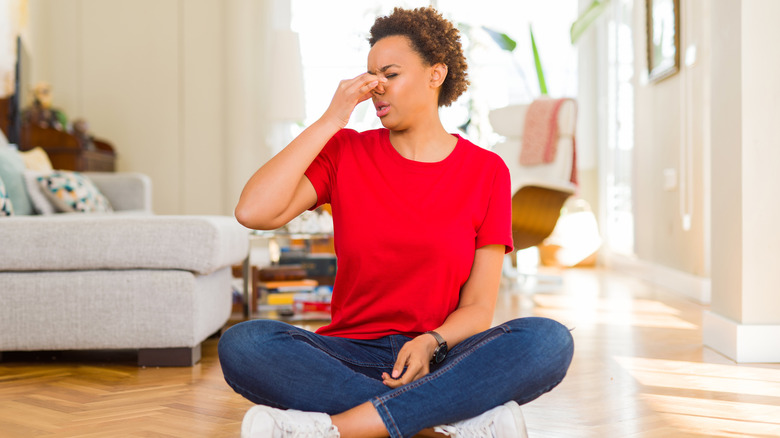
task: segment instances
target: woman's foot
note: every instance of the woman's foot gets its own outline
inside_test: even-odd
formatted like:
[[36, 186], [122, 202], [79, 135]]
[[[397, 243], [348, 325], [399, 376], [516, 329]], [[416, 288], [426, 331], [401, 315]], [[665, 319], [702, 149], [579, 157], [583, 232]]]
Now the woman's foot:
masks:
[[257, 405], [251, 408], [244, 416], [241, 433], [242, 438], [283, 438], [307, 437], [340, 438], [338, 430], [332, 423], [330, 417], [325, 413], [306, 412], [294, 410], [283, 410], [261, 405]]
[[528, 436], [522, 412], [519, 405], [514, 400], [492, 409], [478, 416], [448, 425], [434, 427], [434, 431], [456, 438], [475, 438], [479, 437], [506, 438], [527, 438]]

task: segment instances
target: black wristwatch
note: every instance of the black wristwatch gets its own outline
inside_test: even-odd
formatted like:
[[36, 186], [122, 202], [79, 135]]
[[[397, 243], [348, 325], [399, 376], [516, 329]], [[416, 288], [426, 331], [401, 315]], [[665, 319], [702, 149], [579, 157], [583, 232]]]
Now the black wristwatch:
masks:
[[448, 352], [448, 347], [446, 342], [437, 332], [433, 331], [428, 331], [423, 334], [429, 334], [433, 336], [439, 344], [434, 352], [431, 360], [431, 364], [438, 364], [445, 360]]

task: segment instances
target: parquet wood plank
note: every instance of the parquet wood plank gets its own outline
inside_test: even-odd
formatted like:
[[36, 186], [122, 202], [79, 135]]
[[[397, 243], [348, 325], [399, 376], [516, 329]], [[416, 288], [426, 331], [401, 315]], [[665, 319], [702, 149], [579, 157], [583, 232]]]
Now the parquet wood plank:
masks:
[[42, 436], [49, 432], [45, 430], [34, 426], [30, 424], [21, 424], [5, 421], [0, 421], [0, 428], [3, 432], [3, 436], [16, 437], [33, 437]]

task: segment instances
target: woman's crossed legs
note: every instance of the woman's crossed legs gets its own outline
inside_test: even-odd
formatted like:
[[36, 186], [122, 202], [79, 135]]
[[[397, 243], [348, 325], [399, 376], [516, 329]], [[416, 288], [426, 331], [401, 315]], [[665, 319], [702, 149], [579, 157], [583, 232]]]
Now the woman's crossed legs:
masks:
[[[343, 414], [358, 406], [365, 412], [371, 402], [390, 437], [411, 436], [423, 429], [470, 418], [511, 400], [523, 405], [555, 387], [564, 377], [573, 356], [573, 342], [568, 330], [554, 320], [533, 317], [513, 320], [471, 337], [452, 348], [445, 361], [431, 368], [430, 374], [400, 388], [390, 389], [382, 383], [382, 372], [391, 372], [398, 352], [409, 337], [395, 335], [373, 340], [358, 340], [321, 336], [278, 321], [258, 320], [238, 324], [227, 331], [220, 340], [219, 355], [226, 381], [237, 392], [252, 402], [277, 408], [326, 413], [330, 415]], [[340, 415], [333, 420], [350, 421], [350, 415]]]

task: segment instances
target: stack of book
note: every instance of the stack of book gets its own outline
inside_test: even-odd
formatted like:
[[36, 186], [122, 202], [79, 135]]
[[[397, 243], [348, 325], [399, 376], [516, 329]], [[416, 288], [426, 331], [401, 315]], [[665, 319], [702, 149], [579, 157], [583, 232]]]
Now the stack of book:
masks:
[[299, 265], [289, 265], [285, 266], [277, 266], [265, 267], [259, 271], [258, 283], [256, 285], [257, 294], [260, 305], [277, 306], [287, 306], [291, 308], [293, 302], [293, 298], [296, 293], [312, 291], [318, 284], [315, 280], [307, 279], [305, 270]]
[[324, 319], [329, 317], [332, 288], [325, 286], [320, 286], [317, 280], [308, 278], [309, 272], [301, 265], [283, 265], [263, 268], [259, 272], [257, 285], [258, 311], [265, 311], [274, 312], [282, 318]]
[[272, 281], [260, 282], [258, 285], [262, 297], [260, 302], [265, 301], [265, 304], [272, 305], [283, 305], [292, 306], [295, 295], [308, 292], [313, 292], [318, 285], [317, 280], [307, 279], [302, 279], [298, 280]]

